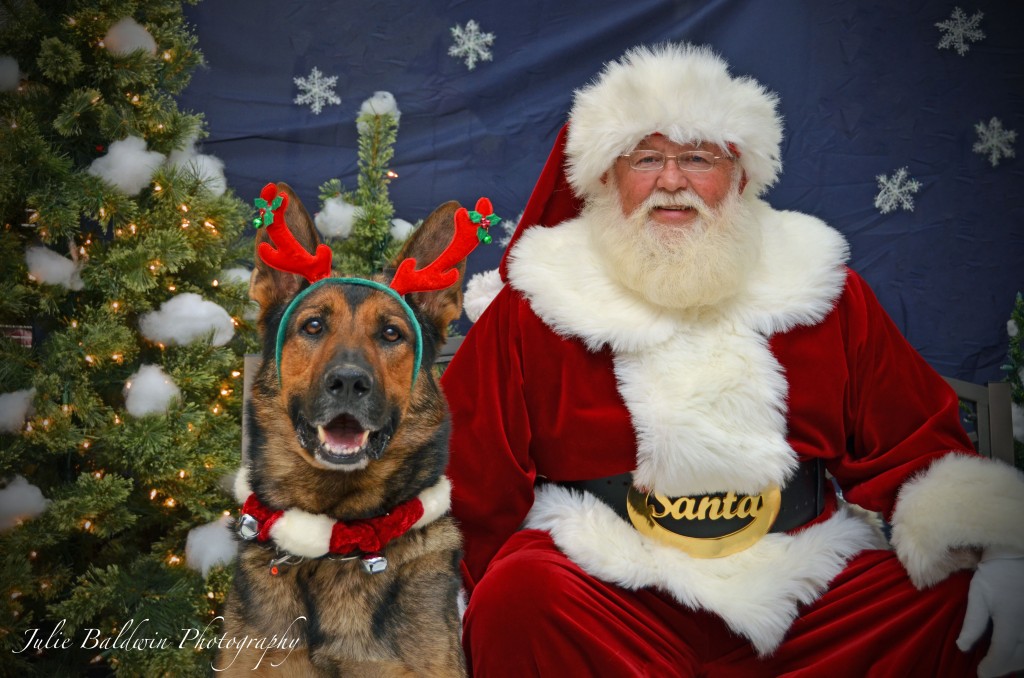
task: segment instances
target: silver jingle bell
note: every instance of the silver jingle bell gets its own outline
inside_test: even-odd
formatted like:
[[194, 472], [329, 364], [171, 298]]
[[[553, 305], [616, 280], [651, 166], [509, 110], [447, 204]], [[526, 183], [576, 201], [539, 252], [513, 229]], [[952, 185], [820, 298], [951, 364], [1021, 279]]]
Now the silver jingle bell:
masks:
[[365, 572], [372, 575], [381, 573], [385, 571], [388, 565], [387, 559], [379, 553], [369, 553], [361, 556], [361, 564]]
[[248, 514], [242, 514], [239, 519], [236, 526], [236, 531], [240, 538], [247, 541], [250, 541], [256, 538], [259, 532], [259, 525], [257, 519]]

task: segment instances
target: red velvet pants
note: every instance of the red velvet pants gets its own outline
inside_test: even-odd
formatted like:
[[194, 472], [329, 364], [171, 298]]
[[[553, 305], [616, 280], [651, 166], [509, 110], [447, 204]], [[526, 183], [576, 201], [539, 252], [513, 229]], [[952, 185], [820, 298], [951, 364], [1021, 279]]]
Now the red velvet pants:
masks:
[[966, 655], [955, 646], [965, 612], [970, 573], [960, 572], [924, 592], [914, 588], [894, 554], [884, 551], [867, 551], [854, 558], [819, 600], [803, 609], [778, 650], [768, 658], [757, 658], [751, 645], [711, 613], [689, 610], [654, 590], [631, 591], [591, 578], [557, 549], [546, 532], [527, 529], [516, 534], [497, 556], [472, 593], [464, 622], [464, 643], [472, 673], [476, 678], [544, 676], [570, 677], [691, 676], [750, 678], [766, 677], [841, 678], [973, 677], [989, 642], [986, 636]]

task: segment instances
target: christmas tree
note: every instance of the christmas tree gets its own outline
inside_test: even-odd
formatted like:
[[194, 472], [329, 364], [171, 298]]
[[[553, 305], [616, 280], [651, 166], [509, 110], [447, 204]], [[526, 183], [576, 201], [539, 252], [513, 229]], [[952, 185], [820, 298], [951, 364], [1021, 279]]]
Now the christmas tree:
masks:
[[228, 570], [214, 562], [188, 564], [187, 538], [199, 525], [221, 530], [234, 501], [221, 485], [239, 463], [242, 356], [256, 347], [243, 264], [252, 261], [252, 238], [240, 238], [255, 212], [225, 189], [219, 161], [194, 149], [204, 130], [201, 116], [179, 110], [174, 99], [202, 59], [177, 0], [26, 0], [0, 4], [0, 379], [0, 560], [4, 574], [0, 591], [0, 675], [207, 675], [213, 650], [186, 630], [204, 631], [214, 619], [228, 582]]
[[400, 114], [390, 93], [378, 92], [363, 104], [357, 120], [359, 172], [355, 191], [346, 191], [339, 179], [331, 179], [320, 187], [321, 212], [316, 217], [317, 228], [327, 237], [332, 250], [336, 269], [347, 274], [369, 276], [379, 272], [393, 259], [413, 228], [408, 222], [393, 219], [394, 209], [388, 194], [388, 185], [397, 175], [390, 167]]

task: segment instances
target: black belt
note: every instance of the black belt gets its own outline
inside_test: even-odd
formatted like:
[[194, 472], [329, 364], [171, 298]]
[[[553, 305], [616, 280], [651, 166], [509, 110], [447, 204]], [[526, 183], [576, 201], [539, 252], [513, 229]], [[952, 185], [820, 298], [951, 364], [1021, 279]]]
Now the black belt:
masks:
[[[777, 517], [771, 527], [770, 532], [786, 532], [797, 528], [819, 516], [824, 509], [826, 477], [821, 458], [800, 463], [796, 474], [781, 491], [781, 506]], [[545, 481], [568, 488], [589, 492], [603, 501], [616, 511], [626, 522], [631, 522], [627, 512], [627, 493], [632, 483], [632, 472], [589, 480], [569, 481]], [[728, 526], [728, 520], [716, 521], [715, 530]], [[697, 538], [713, 536], [699, 534], [700, 528], [699, 523], [690, 529], [697, 529]], [[738, 528], [743, 519], [736, 519]], [[719, 497], [723, 495], [708, 495]]]

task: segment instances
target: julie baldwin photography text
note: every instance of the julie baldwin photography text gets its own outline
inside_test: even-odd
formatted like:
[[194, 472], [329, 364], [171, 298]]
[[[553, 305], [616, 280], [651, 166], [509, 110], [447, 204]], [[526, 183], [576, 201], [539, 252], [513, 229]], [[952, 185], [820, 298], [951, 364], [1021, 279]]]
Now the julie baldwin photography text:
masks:
[[66, 619], [62, 619], [51, 629], [36, 627], [25, 630], [25, 643], [19, 648], [11, 651], [15, 654], [28, 653], [45, 650], [67, 650], [73, 648], [102, 651], [110, 650], [137, 651], [141, 652], [171, 648], [205, 650], [215, 649], [226, 650], [220, 656], [220, 661], [210, 665], [214, 671], [222, 671], [232, 666], [239, 653], [246, 649], [260, 649], [263, 653], [252, 669], [260, 668], [268, 652], [275, 650], [286, 650], [288, 654], [270, 665], [279, 667], [301, 641], [301, 625], [307, 621], [305, 616], [296, 617], [281, 633], [265, 637], [245, 636], [239, 637], [219, 635], [211, 627], [222, 622], [224, 617], [217, 616], [204, 628], [183, 628], [176, 637], [164, 636], [153, 631], [149, 618], [140, 620], [128, 619], [116, 633], [106, 633], [96, 628], [84, 628], [72, 636], [65, 634]]

